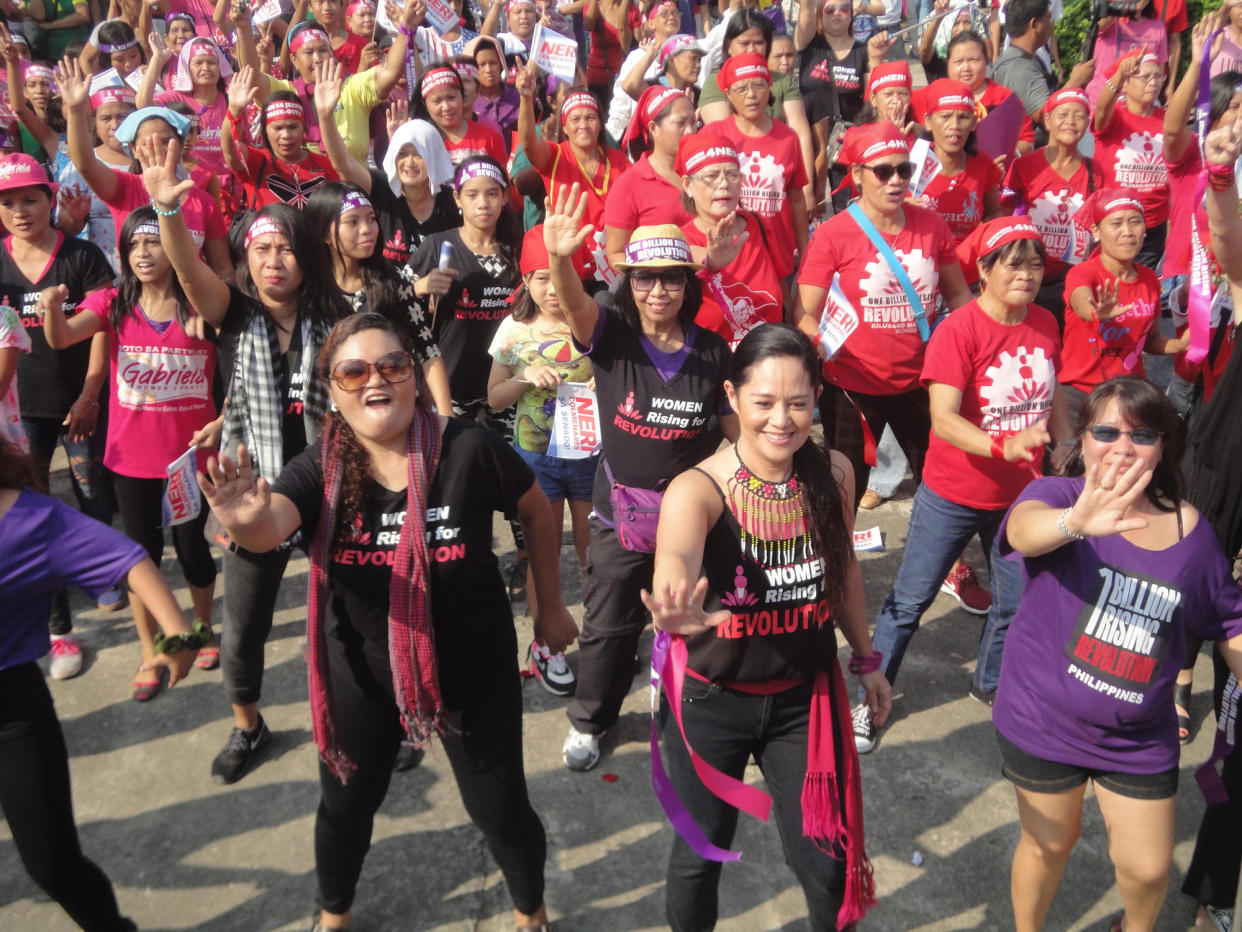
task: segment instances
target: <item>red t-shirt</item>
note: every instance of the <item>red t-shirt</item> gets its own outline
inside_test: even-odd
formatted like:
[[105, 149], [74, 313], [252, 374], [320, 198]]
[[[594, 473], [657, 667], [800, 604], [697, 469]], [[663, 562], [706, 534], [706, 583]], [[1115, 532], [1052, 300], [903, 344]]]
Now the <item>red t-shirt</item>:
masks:
[[1097, 160], [1106, 170], [1106, 187], [1131, 188], [1140, 195], [1148, 228], [1159, 226], [1168, 219], [1170, 194], [1168, 173], [1163, 156], [1163, 110], [1157, 107], [1149, 117], [1132, 114], [1122, 103], [1114, 107], [1111, 124], [1106, 132], [1097, 134]]
[[[1025, 319], [1011, 326], [998, 323], [973, 301], [951, 313], [937, 329], [928, 345], [921, 379], [926, 384], [939, 383], [955, 387], [963, 393], [959, 415], [997, 439], [1012, 435], [1050, 414], [1061, 358], [1058, 325], [1050, 312], [1036, 305], [1028, 305]], [[972, 508], [993, 510], [1008, 508], [1031, 480], [1041, 475], [1039, 450], [1032, 463], [1008, 461], [966, 453], [932, 431], [922, 479], [933, 492], [955, 503]]]
[[1103, 185], [1104, 169], [1093, 160], [1086, 160], [1070, 178], [1063, 177], [1050, 166], [1045, 150], [1037, 150], [1011, 162], [1004, 186], [1010, 193], [1011, 207], [1023, 209], [1030, 221], [1039, 229], [1047, 254], [1047, 274], [1061, 273], [1070, 265], [1076, 264], [1086, 258], [1090, 235], [1073, 224], [1073, 218], [1089, 193]]
[[702, 132], [724, 138], [738, 152], [742, 174], [740, 207], [757, 215], [763, 224], [778, 273], [782, 278], [793, 271], [797, 243], [794, 235], [790, 195], [799, 197], [808, 180], [797, 133], [775, 119], [768, 134], [761, 137], [746, 136], [737, 128], [735, 115], [704, 126]]
[[1114, 287], [1116, 280], [1104, 267], [1100, 253], [1097, 249], [1087, 260], [1070, 270], [1066, 276], [1064, 296], [1066, 306], [1064, 342], [1064, 363], [1059, 375], [1063, 383], [1088, 392], [1107, 379], [1122, 375], [1143, 376], [1142, 351], [1145, 340], [1159, 313], [1160, 285], [1157, 275], [1145, 266], [1137, 266], [1137, 279], [1132, 282], [1122, 281], [1118, 301], [1124, 312], [1105, 321], [1084, 321], [1071, 309], [1070, 298], [1075, 289], [1086, 287], [1093, 291], [1100, 286]]
[[492, 157], [502, 166], [507, 165], [508, 159], [503, 139], [496, 130], [472, 120], [467, 120], [467, 131], [460, 141], [454, 142], [445, 137], [444, 141], [451, 162], [455, 169], [463, 160], [475, 155], [486, 155]]
[[[227, 228], [218, 203], [201, 189], [196, 187], [189, 190], [182, 205], [182, 215], [195, 243], [200, 249], [206, 240], [222, 239], [227, 236]], [[150, 204], [150, 198], [141, 175], [113, 170], [118, 185], [111, 200], [104, 200], [112, 213], [118, 237], [125, 219], [133, 210]]]
[[[858, 325], [834, 358], [823, 367], [827, 380], [846, 390], [875, 395], [895, 395], [919, 387], [925, 348], [906, 294], [891, 270], [853, 218], [843, 211], [819, 226], [812, 237], [798, 274], [798, 283], [829, 289], [835, 275], [839, 275], [841, 288], [859, 318]], [[929, 327], [936, 315], [940, 267], [958, 263], [953, 236], [944, 220], [930, 210], [906, 204], [904, 227], [894, 236], [884, 235], [888, 245], [897, 255], [920, 297]]]
[[605, 202], [602, 216], [604, 225], [630, 231], [640, 226], [672, 223], [680, 226], [691, 219], [680, 203], [681, 187], [669, 183], [652, 168], [646, 152], [635, 164], [613, 183]]
[[[1198, 145], [1193, 139], [1179, 163], [1166, 163], [1168, 174], [1170, 194], [1169, 224], [1165, 256], [1161, 271], [1162, 276], [1188, 275], [1190, 270], [1191, 245], [1191, 212], [1202, 166]], [[1194, 215], [1201, 242], [1211, 257], [1213, 253], [1206, 209], [1201, 204]]]
[[604, 249], [605, 202], [612, 200], [613, 187], [623, 176], [630, 164], [621, 151], [614, 148], [604, 148], [605, 159], [591, 179], [586, 178], [568, 141], [563, 141], [552, 147], [552, 160], [545, 170], [540, 171], [548, 197], [554, 201], [559, 191], [576, 183], [588, 196], [582, 225], [591, 224], [596, 228], [575, 256], [575, 264], [581, 276], [610, 283], [615, 276], [607, 262]]
[[1163, 19], [1170, 34], [1180, 33], [1189, 28], [1188, 14], [1186, 0], [1154, 0], [1153, 6], [1159, 16]]
[[982, 222], [984, 194], [998, 187], [1002, 173], [993, 160], [984, 155], [969, 156], [965, 170], [947, 178], [943, 173], [937, 174], [927, 186], [917, 203], [936, 212], [948, 223], [956, 242], [960, 242]]
[[[703, 301], [695, 320], [699, 326], [721, 334], [733, 350], [747, 332], [764, 323], [776, 323], [782, 320], [782, 295], [779, 278], [764, 242], [758, 219], [752, 214], [744, 214], [748, 238], [732, 263], [721, 270], [703, 272]], [[691, 220], [680, 227], [690, 245], [706, 247], [706, 234]]]
[[[621, 47], [619, 31], [605, 18], [601, 12], [597, 12], [596, 26], [590, 30], [590, 45], [585, 76], [589, 85], [604, 85], [611, 87], [629, 50]], [[636, 3], [631, 3], [628, 8], [627, 19], [636, 44], [642, 24], [642, 17]]]
[[345, 68], [346, 76], [357, 73], [361, 70], [360, 63], [362, 51], [369, 42], [364, 37], [350, 33], [347, 38], [340, 46], [333, 49], [333, 55]]

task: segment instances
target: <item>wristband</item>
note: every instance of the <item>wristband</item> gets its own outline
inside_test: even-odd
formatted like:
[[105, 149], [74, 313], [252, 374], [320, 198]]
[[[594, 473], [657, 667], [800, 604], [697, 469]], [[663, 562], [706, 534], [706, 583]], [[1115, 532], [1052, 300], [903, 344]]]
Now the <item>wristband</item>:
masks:
[[866, 675], [880, 670], [883, 659], [882, 652], [875, 651], [870, 655], [863, 657], [853, 651], [847, 665], [848, 672], [856, 676]]
[[1072, 531], [1067, 524], [1068, 517], [1072, 511], [1072, 506], [1065, 509], [1060, 514], [1057, 524], [1057, 529], [1065, 538], [1070, 540], [1081, 541], [1086, 539], [1087, 535], [1082, 534]]
[[413, 41], [415, 37], [415, 33], [414, 29], [402, 23], [402, 24], [398, 26], [398, 34], [405, 37], [410, 40]]
[[1120, 96], [1121, 93], [1118, 87], [1112, 82], [1111, 77], [1105, 80], [1105, 85], [1113, 92], [1114, 96]]
[[1210, 164], [1206, 166], [1208, 186], [1215, 191], [1225, 191], [1235, 183], [1235, 167], [1231, 165], [1222, 165]]
[[155, 202], [152, 198], [150, 205], [154, 213], [160, 217], [173, 217], [181, 211], [181, 203], [179, 202], [176, 207], [170, 210], [162, 210]]
[[992, 438], [990, 446], [990, 454], [992, 458], [1002, 460], [1006, 459], [1003, 440], [999, 438]]
[[197, 651], [211, 640], [213, 634], [211, 629], [202, 619], [195, 619], [189, 631], [168, 636], [161, 632], [156, 634], [153, 641], [153, 652], [169, 655], [188, 649]]

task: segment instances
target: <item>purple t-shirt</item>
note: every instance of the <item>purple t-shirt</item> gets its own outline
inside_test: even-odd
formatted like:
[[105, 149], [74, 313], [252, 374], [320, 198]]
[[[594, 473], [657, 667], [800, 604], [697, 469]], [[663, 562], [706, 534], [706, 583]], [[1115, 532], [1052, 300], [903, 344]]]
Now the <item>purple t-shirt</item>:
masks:
[[0, 670], [39, 659], [50, 651], [48, 626], [53, 592], [70, 584], [95, 597], [111, 588], [146, 556], [145, 549], [122, 534], [51, 498], [24, 488], [11, 508], [0, 519], [0, 603], [6, 607], [0, 617]]
[[[1161, 551], [1144, 550], [1118, 535], [1070, 542], [1047, 554], [1028, 558], [1015, 552], [1006, 539], [1007, 518], [1000, 530], [1000, 553], [1007, 559], [1022, 560], [1026, 582], [1021, 604], [1006, 638], [999, 690], [993, 710], [994, 723], [1003, 736], [1037, 757], [1083, 767], [1136, 774], [1160, 773], [1179, 765], [1179, 747], [1172, 693], [1176, 677], [1185, 657], [1187, 632], [1211, 642], [1242, 634], [1242, 595], [1208, 523], [1201, 519], [1181, 541]], [[1014, 503], [1036, 500], [1058, 508], [1071, 507], [1082, 490], [1084, 479], [1052, 477], [1034, 480]]]

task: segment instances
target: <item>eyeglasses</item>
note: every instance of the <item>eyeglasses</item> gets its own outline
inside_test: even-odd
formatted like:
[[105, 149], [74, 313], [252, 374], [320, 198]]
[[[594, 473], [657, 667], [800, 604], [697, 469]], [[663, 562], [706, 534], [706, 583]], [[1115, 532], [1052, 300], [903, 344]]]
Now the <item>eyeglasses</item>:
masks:
[[1093, 439], [1101, 443], [1114, 443], [1123, 435], [1129, 436], [1134, 444], [1140, 446], [1152, 446], [1162, 437], [1162, 432], [1149, 428], [1139, 428], [1132, 431], [1124, 431], [1109, 425], [1093, 425], [1087, 429]]
[[770, 90], [770, 84], [765, 81], [759, 80], [735, 84], [729, 88], [727, 93], [732, 94], [737, 94], [743, 97], [754, 96], [760, 96]]
[[843, 13], [843, 14], [851, 12], [852, 7], [849, 5], [831, 5], [833, 6], [826, 5], [823, 10], [825, 14], [839, 13]]
[[739, 182], [742, 174], [736, 169], [723, 169], [715, 171], [706, 171], [690, 177], [713, 189], [718, 186], [722, 180], [731, 185]]
[[883, 184], [889, 182], [895, 174], [903, 181], [908, 181], [912, 176], [914, 168], [913, 164], [907, 161], [896, 165], [889, 164], [875, 165], [864, 164], [860, 166], [873, 172], [877, 181]]
[[686, 284], [685, 270], [680, 268], [666, 269], [658, 272], [647, 270], [633, 270], [630, 275], [631, 290], [638, 292], [649, 292], [658, 280], [666, 292], [675, 292], [682, 291]]
[[407, 381], [414, 375], [414, 360], [408, 352], [398, 351], [383, 356], [373, 363], [360, 359], [348, 359], [339, 361], [332, 369], [331, 378], [340, 389], [347, 392], [359, 391], [368, 384], [373, 369], [390, 385]]
[[1155, 72], [1147, 74], [1136, 73], [1131, 74], [1131, 79], [1146, 84], [1159, 84], [1163, 79], [1163, 72]]

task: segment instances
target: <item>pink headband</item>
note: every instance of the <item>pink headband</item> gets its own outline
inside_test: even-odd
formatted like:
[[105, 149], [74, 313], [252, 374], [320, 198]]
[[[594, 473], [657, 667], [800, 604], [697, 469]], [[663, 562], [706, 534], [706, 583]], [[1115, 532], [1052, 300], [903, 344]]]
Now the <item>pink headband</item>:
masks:
[[490, 179], [504, 189], [508, 186], [502, 171], [490, 161], [484, 160], [466, 162], [459, 168], [454, 183], [455, 190], [459, 191], [470, 180], [481, 177]]
[[53, 69], [47, 66], [38, 64], [28, 64], [24, 70], [23, 78], [41, 78], [53, 83], [55, 79]]
[[345, 193], [339, 214], [342, 215], [351, 210], [365, 208], [373, 208], [372, 202], [366, 196], [359, 192], [351, 190]]
[[420, 94], [425, 100], [435, 88], [446, 85], [457, 86], [460, 80], [457, 74], [452, 68], [438, 67], [426, 72], [420, 84]]
[[244, 247], [248, 249], [255, 239], [270, 234], [286, 235], [285, 231], [271, 216], [260, 216], [250, 226], [245, 236]]
[[478, 68], [473, 62], [454, 62], [453, 67], [461, 77], [470, 77], [477, 80], [478, 74]]
[[536, 5], [533, 0], [509, 0], [505, 9], [507, 17], [515, 8], [525, 6], [533, 9], [537, 9]]
[[[196, 38], [189, 40], [189, 44], [190, 50], [187, 56], [191, 59], [198, 57], [207, 57], [218, 58], [218, 50], [214, 43], [204, 38]], [[200, 48], [203, 51], [195, 51]]]
[[302, 103], [298, 101], [279, 99], [267, 104], [264, 110], [267, 123], [292, 119], [305, 123], [305, 112]]
[[579, 91], [569, 95], [564, 102], [561, 109], [561, 118], [563, 123], [572, 111], [581, 108], [587, 108], [599, 115], [600, 107], [594, 96], [589, 93]]
[[100, 89], [90, 96], [90, 101], [93, 108], [98, 109], [108, 104], [121, 103], [132, 107], [136, 105], [135, 91], [127, 86], [109, 86]]
[[302, 45], [310, 39], [320, 40], [327, 43], [331, 47], [330, 39], [326, 31], [316, 27], [310, 27], [297, 32], [289, 42], [290, 53], [296, 54]]

